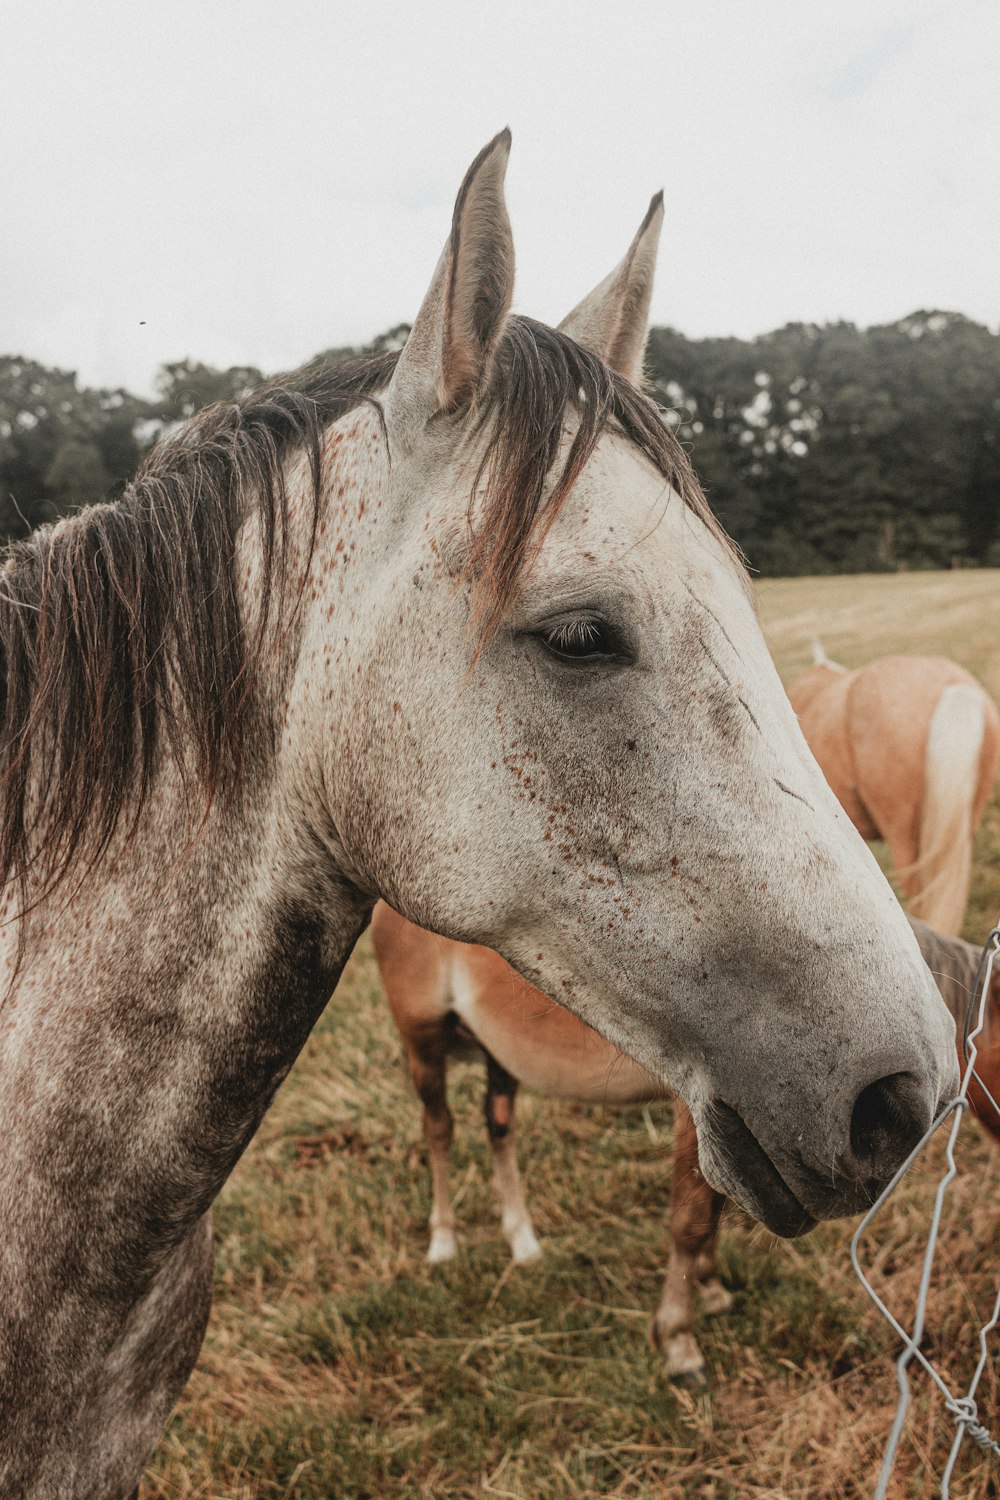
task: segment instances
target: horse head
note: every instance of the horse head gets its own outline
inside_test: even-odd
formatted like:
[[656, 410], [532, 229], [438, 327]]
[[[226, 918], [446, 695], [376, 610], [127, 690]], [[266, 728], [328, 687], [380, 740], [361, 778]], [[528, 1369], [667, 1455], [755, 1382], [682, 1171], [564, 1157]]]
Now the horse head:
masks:
[[639, 384], [662, 202], [655, 198], [623, 262], [555, 329], [511, 315], [514, 251], [502, 188], [510, 137], [502, 133], [474, 161], [456, 201], [451, 234], [409, 338], [373, 409], [355, 411], [327, 433], [325, 491], [338, 497], [312, 563], [320, 601], [311, 613], [303, 689], [320, 708], [324, 734], [323, 810], [351, 879], [426, 928], [497, 949], [526, 977], [680, 1092], [696, 1116], [705, 1175], [780, 1234], [866, 1205], [928, 1125], [956, 1079], [953, 1028], [889, 885], [836, 802], [806, 745], [765, 646], [743, 563], [710, 512], [684, 455]]

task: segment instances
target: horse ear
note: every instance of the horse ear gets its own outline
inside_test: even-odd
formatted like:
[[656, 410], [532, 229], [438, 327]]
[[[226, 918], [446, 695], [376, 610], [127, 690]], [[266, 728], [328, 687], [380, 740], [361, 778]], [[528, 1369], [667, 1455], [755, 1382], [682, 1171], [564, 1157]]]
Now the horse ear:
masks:
[[513, 292], [514, 252], [503, 187], [511, 140], [510, 131], [506, 128], [482, 149], [467, 172], [455, 202], [451, 232], [432, 281], [396, 366], [387, 399], [418, 411], [425, 418], [429, 411], [452, 411], [472, 403], [508, 313]]
[[580, 344], [603, 359], [610, 367], [637, 385], [641, 381], [656, 258], [663, 218], [663, 191], [654, 196], [644, 219], [626, 255], [617, 267], [562, 320], [558, 327]]

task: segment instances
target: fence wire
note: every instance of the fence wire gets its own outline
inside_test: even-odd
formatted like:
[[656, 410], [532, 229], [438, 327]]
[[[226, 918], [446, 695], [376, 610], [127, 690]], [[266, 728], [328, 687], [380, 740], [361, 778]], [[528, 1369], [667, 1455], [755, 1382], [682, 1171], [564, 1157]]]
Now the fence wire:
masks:
[[[953, 1150], [965, 1115], [970, 1107], [968, 1093], [974, 1078], [987, 1102], [1000, 1115], [1000, 1104], [990, 1093], [976, 1069], [978, 1042], [987, 1021], [991, 977], [1000, 952], [1000, 924], [990, 934], [983, 947], [975, 985], [966, 1012], [963, 1031], [963, 1065], [959, 1093], [940, 1114], [861, 1221], [851, 1241], [851, 1263], [866, 1293], [904, 1345], [896, 1363], [899, 1399], [875, 1494], [875, 1500], [885, 1500], [904, 1428], [911, 1395], [909, 1367], [915, 1360], [933, 1381], [957, 1427], [939, 1490], [941, 1500], [949, 1500], [951, 1479], [966, 1437], [975, 1442], [996, 1459], [1000, 1459], [1000, 1428], [993, 1434], [980, 1418], [975, 1395], [988, 1361], [987, 1339], [1000, 1322], [1000, 1287], [990, 1317], [979, 1331], [979, 1357], [964, 1394], [956, 1394], [920, 1346], [924, 1335], [929, 1289], [947, 1189], [958, 1171]], [[951, 1120], [946, 1151], [947, 1169], [938, 1183], [912, 1327], [907, 1332], [875, 1290], [860, 1263], [860, 1245], [869, 1226], [935, 1134]]]

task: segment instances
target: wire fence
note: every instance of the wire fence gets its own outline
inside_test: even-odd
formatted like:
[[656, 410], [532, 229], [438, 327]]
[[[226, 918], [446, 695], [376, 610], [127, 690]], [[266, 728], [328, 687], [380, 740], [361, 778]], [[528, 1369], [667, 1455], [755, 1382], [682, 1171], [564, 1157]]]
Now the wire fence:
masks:
[[[874, 1499], [886, 1500], [911, 1399], [910, 1368], [915, 1361], [933, 1381], [957, 1427], [938, 1491], [943, 1500], [950, 1500], [950, 1484], [965, 1439], [977, 1443], [996, 1460], [1000, 1460], [1000, 1427], [991, 1432], [981, 1419], [975, 1396], [989, 1357], [988, 1338], [1000, 1322], [1000, 1286], [991, 1313], [978, 1332], [979, 1356], [964, 1393], [958, 1395], [923, 1349], [929, 1291], [947, 1190], [958, 1171], [954, 1151], [963, 1120], [970, 1107], [969, 1090], [974, 1079], [987, 1105], [1000, 1116], [1000, 1106], [976, 1069], [980, 1041], [987, 1021], [991, 980], [995, 964], [1000, 968], [1000, 925], [996, 926], [986, 940], [963, 1025], [963, 1065], [959, 1092], [931, 1126], [861, 1221], [851, 1241], [851, 1261], [866, 1293], [904, 1345], [896, 1362], [899, 1397]], [[912, 1325], [908, 1331], [876, 1292], [860, 1262], [860, 1248], [867, 1230], [934, 1135], [950, 1121], [945, 1171], [937, 1186]]]

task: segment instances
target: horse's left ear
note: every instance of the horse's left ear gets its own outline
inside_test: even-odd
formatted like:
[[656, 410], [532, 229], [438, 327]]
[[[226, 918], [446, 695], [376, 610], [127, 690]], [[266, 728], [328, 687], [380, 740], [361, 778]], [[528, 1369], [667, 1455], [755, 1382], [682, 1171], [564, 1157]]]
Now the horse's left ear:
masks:
[[656, 258], [663, 218], [663, 191], [653, 197], [646, 215], [626, 255], [617, 267], [561, 321], [558, 327], [633, 383], [641, 383]]
[[483, 148], [466, 173], [455, 204], [451, 232], [434, 277], [397, 364], [387, 395], [387, 404], [425, 419], [436, 411], [454, 411], [472, 403], [510, 309], [513, 290], [514, 248], [503, 188], [511, 137], [505, 129]]

